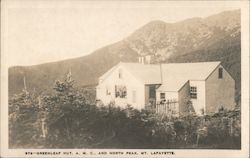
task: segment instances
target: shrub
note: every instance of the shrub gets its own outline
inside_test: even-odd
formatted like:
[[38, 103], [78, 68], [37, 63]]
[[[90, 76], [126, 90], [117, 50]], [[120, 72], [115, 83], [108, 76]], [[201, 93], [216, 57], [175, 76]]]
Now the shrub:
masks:
[[89, 96], [87, 91], [83, 91], [74, 86], [74, 82], [71, 78], [71, 75], [67, 75], [63, 81], [55, 81], [54, 92], [48, 95], [42, 95], [38, 96], [25, 90], [21, 93], [12, 97], [9, 102], [9, 142], [11, 148], [105, 148], [197, 148], [240, 148], [241, 129], [240, 124], [240, 110], [228, 111], [220, 110], [220, 112], [213, 115], [197, 116], [193, 115], [189, 115], [178, 118], [155, 114], [151, 111], [145, 110], [139, 111], [128, 105], [124, 110], [111, 103], [109, 106], [102, 106], [98, 107], [91, 101], [87, 99]]

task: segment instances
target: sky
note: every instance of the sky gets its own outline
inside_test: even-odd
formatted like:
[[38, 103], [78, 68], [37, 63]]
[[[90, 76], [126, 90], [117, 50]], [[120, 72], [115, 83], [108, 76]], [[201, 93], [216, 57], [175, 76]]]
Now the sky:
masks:
[[79, 1], [75, 0], [71, 1], [65, 0], [51, 1], [41, 0], [33, 1], [29, 0], [17, 1], [8, 1], [4, 4], [3, 17], [3, 30], [4, 36], [3, 40], [4, 54], [6, 58], [8, 66], [21, 65], [33, 65], [83, 56], [89, 54], [97, 49], [121, 40], [125, 38], [139, 28], [153, 20], [160, 20], [171, 23], [194, 17], [206, 17], [210, 15], [219, 13], [226, 10], [232, 10], [240, 8], [233, 5], [229, 5], [221, 3], [214, 5], [216, 3], [193, 3], [191, 6], [190, 2], [173, 3], [175, 2], [158, 1], [154, 2], [150, 1], [120, 1], [122, 2], [114, 1]]

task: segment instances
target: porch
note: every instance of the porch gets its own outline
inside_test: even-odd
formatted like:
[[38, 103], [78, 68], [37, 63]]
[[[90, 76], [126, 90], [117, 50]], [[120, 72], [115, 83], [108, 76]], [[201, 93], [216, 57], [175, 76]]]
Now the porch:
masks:
[[178, 101], [174, 99], [165, 100], [159, 101], [154, 100], [156, 99], [150, 99], [148, 104], [146, 105], [145, 106], [145, 110], [146, 110], [150, 111], [154, 113], [163, 114], [169, 116], [174, 116], [178, 115]]

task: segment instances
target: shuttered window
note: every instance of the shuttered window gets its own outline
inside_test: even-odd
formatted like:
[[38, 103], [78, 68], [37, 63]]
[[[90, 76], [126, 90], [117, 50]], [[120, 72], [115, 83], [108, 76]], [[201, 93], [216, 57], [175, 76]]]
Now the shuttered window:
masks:
[[126, 86], [120, 85], [115, 85], [115, 97], [118, 98], [126, 98], [127, 96], [127, 90]]

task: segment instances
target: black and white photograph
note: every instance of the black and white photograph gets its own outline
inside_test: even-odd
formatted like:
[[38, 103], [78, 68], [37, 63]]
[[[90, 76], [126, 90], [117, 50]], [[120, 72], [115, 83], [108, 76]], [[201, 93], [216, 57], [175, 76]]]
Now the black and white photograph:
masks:
[[200, 153], [204, 157], [249, 157], [249, 1], [220, 1], [212, 3], [205, 1], [97, 1], [57, 0], [52, 1], [40, 0], [36, 1], [2, 0], [1, 5], [1, 157], [161, 157], [183, 157], [192, 155], [198, 158]]

